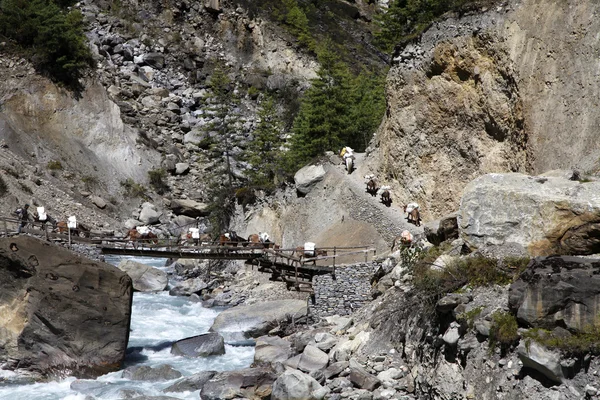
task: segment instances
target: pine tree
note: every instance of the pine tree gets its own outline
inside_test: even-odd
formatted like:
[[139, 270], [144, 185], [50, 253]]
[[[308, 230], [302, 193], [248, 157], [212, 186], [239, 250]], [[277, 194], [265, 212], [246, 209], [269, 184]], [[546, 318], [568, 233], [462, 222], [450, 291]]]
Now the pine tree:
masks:
[[283, 178], [282, 165], [283, 152], [282, 147], [284, 144], [282, 137], [283, 124], [277, 112], [275, 101], [270, 97], [266, 97], [262, 102], [258, 114], [259, 122], [253, 134], [254, 138], [249, 144], [246, 153], [246, 159], [254, 167], [249, 172], [250, 186], [269, 189], [281, 182]]
[[232, 84], [223, 65], [217, 63], [210, 78], [209, 86], [211, 91], [211, 97], [207, 99], [210, 103], [206, 108], [213, 117], [213, 122], [207, 125], [205, 130], [218, 133], [211, 140], [210, 150], [214, 161], [213, 168], [210, 169], [208, 179], [209, 210], [211, 215], [213, 229], [219, 233], [227, 229], [235, 209], [235, 199], [236, 183], [232, 168], [232, 150], [235, 145], [235, 137], [241, 123], [241, 118], [238, 111], [239, 100], [232, 90]]
[[336, 150], [344, 145], [350, 135], [352, 123], [351, 119], [352, 99], [351, 95], [352, 77], [348, 68], [334, 51], [331, 42], [327, 42], [318, 50], [318, 58], [321, 66], [318, 72], [318, 77], [312, 80], [312, 86], [305, 94], [292, 129], [294, 134], [292, 138], [290, 155], [292, 166], [296, 167], [327, 150]]

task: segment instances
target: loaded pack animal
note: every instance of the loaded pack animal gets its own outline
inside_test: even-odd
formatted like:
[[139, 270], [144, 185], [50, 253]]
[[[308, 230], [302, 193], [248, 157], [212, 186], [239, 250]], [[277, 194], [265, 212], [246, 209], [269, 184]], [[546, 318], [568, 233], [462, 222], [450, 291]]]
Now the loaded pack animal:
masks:
[[401, 235], [395, 238], [392, 244], [391, 251], [392, 252], [401, 248], [402, 247], [410, 247], [412, 244], [413, 240], [413, 236], [408, 230], [404, 230], [401, 234]]
[[380, 187], [377, 193], [379, 193], [381, 197], [381, 203], [387, 206], [389, 208], [392, 202], [390, 188], [389, 186], [383, 186], [381, 187]]
[[[80, 223], [77, 223], [77, 228], [70, 228], [71, 235], [75, 236], [84, 237], [90, 237], [90, 229], [86, 226]], [[58, 221], [55, 225], [55, 230], [59, 233], [64, 234], [68, 234], [69, 230], [67, 221]]]
[[57, 220], [48, 214], [43, 210], [43, 207], [38, 207], [38, 211], [37, 209], [33, 214], [33, 216], [34, 222], [40, 224], [40, 225], [43, 231], [44, 230], [48, 224], [52, 227], [52, 231], [53, 230], [57, 229]]
[[182, 233], [180, 239], [180, 244], [184, 246], [188, 244], [188, 243], [192, 243], [197, 246], [208, 244], [212, 243], [212, 238], [210, 234], [204, 233], [200, 233], [199, 228], [189, 228], [187, 232]]
[[222, 246], [231, 246], [236, 247], [238, 243], [246, 243], [245, 239], [237, 235], [236, 231], [232, 231], [221, 234], [219, 240], [219, 244]]
[[[315, 248], [314, 243], [307, 242], [304, 246], [300, 246], [296, 247], [294, 253], [300, 260], [302, 263], [303, 258], [315, 258], [321, 256], [327, 256], [327, 250]], [[312, 259], [313, 264], [316, 264], [316, 259]]]
[[416, 203], [408, 203], [410, 204], [404, 206], [404, 212], [408, 214], [406, 218], [409, 223], [412, 223], [417, 226], [420, 226], [421, 220], [419, 208], [419, 205]]
[[265, 232], [260, 232], [257, 234], [250, 234], [247, 240], [247, 245], [251, 247], [268, 248], [272, 248], [275, 243], [270, 240], [270, 236]]
[[138, 243], [147, 244], [151, 243], [156, 245], [158, 242], [158, 236], [154, 233], [147, 227], [134, 227], [127, 232], [125, 239], [132, 241], [135, 245]]
[[366, 184], [366, 191], [373, 196], [376, 196], [378, 189], [378, 181], [374, 174], [369, 174], [364, 177]]
[[354, 168], [354, 163], [355, 157], [353, 153], [354, 151], [352, 148], [348, 147], [344, 147], [342, 150], [340, 155], [342, 156], [344, 163], [345, 166], [348, 174], [351, 174]]

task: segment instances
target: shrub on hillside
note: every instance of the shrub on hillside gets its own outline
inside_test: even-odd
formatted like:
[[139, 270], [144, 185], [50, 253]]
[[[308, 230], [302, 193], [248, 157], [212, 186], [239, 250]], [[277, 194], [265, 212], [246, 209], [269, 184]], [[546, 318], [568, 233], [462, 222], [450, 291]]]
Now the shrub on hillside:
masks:
[[133, 179], [129, 178], [120, 183], [124, 191], [124, 197], [134, 198], [139, 197], [146, 198], [146, 191], [144, 187], [140, 184], [136, 183]]
[[492, 324], [490, 328], [489, 339], [489, 345], [491, 349], [497, 346], [503, 351], [505, 351], [511, 347], [515, 343], [519, 340], [518, 327], [516, 317], [511, 313], [502, 311], [498, 311], [492, 315]]
[[161, 168], [148, 171], [149, 181], [151, 186], [155, 189], [158, 194], [164, 194], [169, 188], [165, 180], [167, 174], [165, 170]]
[[60, 161], [56, 160], [52, 160], [47, 163], [47, 168], [50, 170], [62, 170], [63, 168], [63, 167]]

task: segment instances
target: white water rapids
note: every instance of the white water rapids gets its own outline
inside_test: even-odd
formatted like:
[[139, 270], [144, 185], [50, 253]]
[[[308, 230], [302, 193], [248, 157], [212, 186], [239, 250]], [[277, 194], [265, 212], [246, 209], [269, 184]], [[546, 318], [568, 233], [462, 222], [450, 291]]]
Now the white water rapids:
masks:
[[[254, 347], [237, 347], [226, 345], [225, 355], [202, 358], [187, 358], [170, 354], [171, 342], [207, 332], [219, 312], [214, 309], [203, 308], [200, 303], [189, 301], [187, 297], [170, 296], [166, 291], [159, 294], [134, 293], [130, 336], [125, 367], [136, 365], [156, 366], [167, 363], [186, 376], [206, 370], [224, 371], [248, 367], [253, 361]], [[77, 378], [71, 377], [58, 381], [43, 383], [24, 384], [14, 372], [0, 370], [0, 400], [71, 400], [108, 399], [112, 400], [124, 398], [123, 390], [132, 390], [144, 396], [169, 396], [182, 399], [199, 399], [199, 391], [174, 393], [162, 391], [178, 380], [155, 382], [133, 381], [121, 378], [122, 371], [113, 372], [86, 383], [87, 388], [81, 392], [71, 389], [71, 384]], [[157, 267], [163, 268], [165, 259], [131, 258], [136, 261]], [[122, 258], [107, 258], [107, 262], [116, 265]]]

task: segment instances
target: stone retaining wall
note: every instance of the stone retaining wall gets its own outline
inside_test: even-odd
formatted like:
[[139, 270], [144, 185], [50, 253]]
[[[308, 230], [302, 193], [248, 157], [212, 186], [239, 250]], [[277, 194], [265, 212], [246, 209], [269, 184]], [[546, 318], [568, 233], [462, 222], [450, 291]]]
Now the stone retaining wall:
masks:
[[315, 294], [315, 300], [314, 304], [310, 304], [310, 311], [312, 315], [321, 317], [333, 315], [347, 315], [361, 307], [372, 299], [370, 292], [371, 288], [370, 279], [374, 272], [376, 267], [374, 264], [367, 264], [363, 263], [337, 267], [336, 270], [336, 280], [334, 280], [330, 274], [314, 277], [313, 282], [313, 286]]

